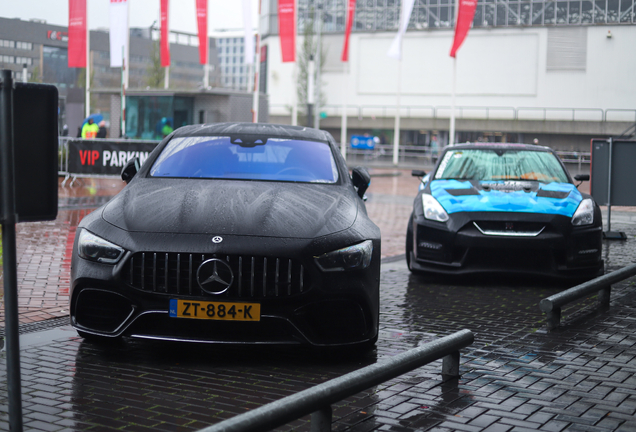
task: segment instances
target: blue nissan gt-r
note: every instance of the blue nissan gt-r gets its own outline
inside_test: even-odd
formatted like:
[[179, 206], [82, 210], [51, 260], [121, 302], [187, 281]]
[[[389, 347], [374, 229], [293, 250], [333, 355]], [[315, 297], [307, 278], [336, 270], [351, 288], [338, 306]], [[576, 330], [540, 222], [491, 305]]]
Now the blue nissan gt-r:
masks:
[[[522, 144], [463, 144], [446, 147], [434, 170], [423, 178], [408, 225], [406, 240], [406, 258], [410, 270], [417, 273], [458, 274], [489, 273], [529, 274], [560, 278], [589, 278], [603, 274], [602, 245], [602, 219], [600, 209], [591, 196], [578, 190], [567, 170], [554, 151], [545, 147]], [[589, 175], [576, 175], [575, 181], [589, 181]], [[414, 176], [424, 176], [423, 171], [413, 171]]]

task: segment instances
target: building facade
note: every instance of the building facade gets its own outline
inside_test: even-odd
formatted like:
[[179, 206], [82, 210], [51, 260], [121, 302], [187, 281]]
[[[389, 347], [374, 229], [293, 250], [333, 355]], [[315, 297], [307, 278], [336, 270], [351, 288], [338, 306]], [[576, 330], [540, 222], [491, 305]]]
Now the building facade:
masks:
[[[137, 116], [143, 111], [147, 117], [142, 123], [128, 123], [132, 137], [155, 139], [154, 126], [155, 117], [172, 119], [176, 127], [197, 122], [241, 119], [251, 120], [251, 105], [244, 100], [252, 97], [245, 92], [251, 90], [250, 69], [244, 62], [244, 43], [242, 34], [209, 39], [208, 89], [203, 89], [204, 67], [199, 62], [198, 35], [179, 32], [170, 32], [171, 64], [168, 75], [168, 89], [165, 88], [165, 70], [159, 66], [159, 28], [132, 28], [130, 31], [128, 93], [139, 92], [128, 100], [129, 111]], [[85, 116], [85, 69], [68, 67], [68, 28], [40, 21], [0, 18], [0, 68], [12, 70], [15, 80], [52, 84], [57, 87], [60, 95], [59, 128], [61, 132], [66, 124], [69, 135], [75, 136]], [[121, 68], [110, 68], [110, 47], [108, 30], [91, 30], [90, 35], [90, 112], [102, 114], [109, 126], [110, 136], [120, 136], [120, 98], [122, 78]], [[207, 91], [214, 95], [195, 102], [194, 94]], [[217, 112], [220, 105], [232, 107], [228, 112], [237, 115]], [[267, 118], [266, 105], [258, 117]]]
[[[636, 76], [636, 0], [565, 1], [531, 0], [479, 0], [472, 28], [456, 57], [456, 141], [534, 141], [563, 150], [589, 150], [590, 139], [619, 135], [636, 122], [636, 81], [629, 77]], [[386, 54], [397, 31], [402, 1], [396, 0], [358, 0], [350, 43], [349, 63], [341, 63], [346, 11], [346, 0], [298, 0], [298, 69], [302, 60], [303, 32], [308, 26], [316, 36], [316, 23], [321, 22], [322, 46], [321, 91], [324, 95], [320, 125], [340, 140], [342, 113], [346, 108], [348, 135], [368, 133], [378, 136], [385, 142], [392, 142], [398, 105], [400, 110], [402, 145], [428, 145], [434, 136], [442, 143], [448, 142], [453, 82], [453, 60], [449, 56], [454, 34], [455, 1], [446, 0], [416, 0], [402, 48], [402, 62], [391, 59]], [[290, 108], [304, 82], [294, 86], [294, 64], [281, 62], [277, 9], [277, 0], [264, 0], [260, 25], [264, 43], [269, 50], [267, 75], [272, 121], [291, 122]]]

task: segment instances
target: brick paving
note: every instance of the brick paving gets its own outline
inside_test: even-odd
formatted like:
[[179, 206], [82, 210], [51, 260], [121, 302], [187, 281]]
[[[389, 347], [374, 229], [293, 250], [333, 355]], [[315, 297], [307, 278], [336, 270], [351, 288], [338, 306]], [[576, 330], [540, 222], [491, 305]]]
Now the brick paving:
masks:
[[[459, 330], [467, 328], [475, 332], [475, 344], [462, 351], [461, 378], [442, 383], [440, 360], [353, 396], [333, 406], [335, 431], [478, 431], [482, 432], [565, 431], [636, 431], [636, 292], [633, 279], [614, 285], [609, 309], [597, 309], [593, 296], [575, 303], [565, 310], [563, 326], [547, 333], [538, 300], [561, 290], [565, 286], [530, 280], [425, 278], [409, 274], [403, 259], [389, 258], [403, 253], [404, 235], [418, 180], [405, 171], [374, 169], [367, 209], [382, 231], [384, 260], [381, 276], [381, 334], [375, 351], [363, 355], [335, 352], [315, 352], [304, 348], [230, 347], [188, 345], [126, 340], [119, 344], [100, 346], [84, 342], [64, 321], [67, 297], [69, 245], [79, 219], [117, 187], [110, 181], [87, 182], [88, 186], [64, 191], [61, 203], [83, 207], [79, 211], [62, 207], [57, 221], [18, 225], [21, 329], [32, 329], [21, 337], [21, 351], [24, 425], [26, 431], [187, 431], [196, 430]], [[636, 212], [613, 209], [612, 229], [626, 231], [628, 241], [604, 241], [604, 252], [609, 271], [634, 262], [636, 229]], [[5, 357], [0, 353], [0, 430], [8, 430]], [[308, 417], [290, 423], [277, 430], [309, 431]]]

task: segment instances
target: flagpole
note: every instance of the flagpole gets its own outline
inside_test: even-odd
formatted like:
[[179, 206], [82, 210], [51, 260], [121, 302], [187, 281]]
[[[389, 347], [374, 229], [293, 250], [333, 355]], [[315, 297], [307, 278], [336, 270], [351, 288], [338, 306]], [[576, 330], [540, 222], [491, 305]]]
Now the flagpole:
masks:
[[[159, 20], [161, 24], [160, 29], [160, 46], [164, 43], [166, 44], [169, 50], [170, 43], [169, 40], [169, 1], [166, 5], [166, 12], [165, 10], [166, 18], [166, 30], [165, 32], [167, 40], [164, 42], [162, 39], [164, 31], [163, 30], [163, 26], [161, 10], [161, 5], [160, 8]], [[170, 64], [164, 67], [164, 89], [169, 89], [169, 82]], [[160, 47], [160, 58], [161, 58], [162, 52]], [[151, 38], [152, 40], [152, 33]]]
[[455, 141], [455, 107], [456, 85], [456, 57], [453, 57], [452, 76], [452, 84], [451, 105], [451, 109], [449, 145], [453, 145]]
[[315, 129], [320, 129], [320, 110], [321, 74], [321, 49], [321, 41], [322, 15], [322, 3], [319, 1], [317, 5], [318, 12], [317, 29], [317, 43], [315, 59], [316, 65], [315, 95], [314, 115], [313, 124]]
[[89, 91], [90, 79], [90, 34], [89, 23], [88, 4], [88, 0], [86, 3], [86, 69], [86, 73], [85, 96], [86, 100], [85, 111], [85, 117], [90, 116], [90, 95]]
[[[257, 123], [259, 118], [259, 100], [260, 80], [258, 68], [260, 67], [260, 36], [257, 29], [255, 48], [256, 52], [255, 54], [254, 71], [254, 83], [253, 106], [252, 110], [253, 116], [253, 123]], [[259, 10], [259, 18], [258, 20], [260, 24], [260, 7]]]
[[393, 162], [394, 165], [398, 165], [399, 148], [400, 140], [400, 124], [401, 92], [401, 78], [402, 62], [401, 57], [398, 61], [398, 66], [397, 89], [396, 100], [397, 110], [395, 118], [394, 135]]
[[125, 137], [126, 129], [126, 95], [125, 76], [126, 66], [124, 56], [125, 58], [124, 51], [126, 47], [122, 46], [122, 59], [121, 82], [121, 125], [120, 136]]
[[348, 62], [343, 62], [344, 77], [343, 82], [344, 82], [343, 95], [343, 102], [341, 124], [341, 153], [346, 162], [347, 154], [347, 114], [348, 92], [348, 83], [349, 79], [348, 68], [347, 69]]
[[125, 50], [122, 56], [122, 62], [124, 69], [124, 76], [125, 80], [124, 84], [126, 90], [129, 85], [129, 68], [125, 66], [129, 64], [129, 49], [130, 19], [129, 6], [130, 0], [126, 0], [126, 26], [125, 43], [124, 41], [125, 46]]
[[297, 125], [298, 111], [298, 98], [297, 94], [298, 78], [298, 72], [297, 61], [294, 61], [293, 74], [293, 81], [292, 102], [291, 125], [295, 126]]

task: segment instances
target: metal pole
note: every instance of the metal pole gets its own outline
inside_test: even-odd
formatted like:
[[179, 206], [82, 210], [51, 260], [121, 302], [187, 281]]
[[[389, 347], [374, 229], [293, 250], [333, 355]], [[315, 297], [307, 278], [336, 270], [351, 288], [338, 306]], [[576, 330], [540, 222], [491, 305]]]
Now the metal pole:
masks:
[[253, 106], [252, 110], [253, 118], [253, 123], [259, 123], [259, 112], [260, 104], [259, 100], [260, 94], [260, 65], [261, 61], [260, 32], [261, 6], [262, 2], [259, 0], [258, 5], [257, 28], [255, 40], [255, 48], [254, 71], [254, 85]]
[[613, 140], [611, 136], [608, 140], [609, 146], [609, 155], [608, 178], [608, 187], [607, 210], [607, 233], [611, 233], [611, 190], [612, 168], [612, 154]]
[[126, 63], [125, 65], [124, 47], [122, 47], [122, 57], [121, 80], [121, 90], [120, 94], [121, 104], [121, 115], [120, 122], [121, 126], [120, 131], [120, 136], [125, 138], [126, 132], [126, 96], [125, 75], [125, 71]]
[[318, 7], [317, 34], [316, 65], [316, 70], [315, 93], [314, 118], [313, 122], [314, 124], [314, 128], [319, 129], [320, 127], [320, 102], [321, 80], [321, 38], [322, 16], [322, 2], [318, 0], [317, 9]]
[[9, 406], [9, 424], [11, 432], [22, 432], [21, 383], [19, 334], [16, 243], [16, 228], [17, 216], [15, 212], [13, 130], [13, 83], [10, 70], [2, 70], [1, 75], [0, 104], [0, 182], [1, 189], [0, 194], [2, 201], [0, 205], [2, 212], [0, 219], [2, 226], [5, 319], [6, 354], [8, 394]]
[[332, 418], [333, 414], [331, 405], [327, 405], [319, 410], [312, 413], [311, 416], [311, 426], [310, 432], [331, 432]]
[[86, 70], [85, 84], [85, 97], [86, 101], [85, 110], [85, 117], [90, 116], [90, 95], [89, 91], [90, 81], [90, 37], [88, 6], [88, 1], [86, 7], [86, 65], [85, 72]]
[[347, 69], [348, 62], [344, 62], [343, 65], [344, 72], [344, 76], [343, 83], [344, 81], [343, 96], [343, 109], [341, 120], [341, 153], [346, 162], [347, 156], [347, 104], [348, 100], [347, 99], [349, 80], [348, 67]]
[[314, 100], [314, 60], [313, 55], [310, 55], [307, 74], [308, 78], [307, 87], [307, 116], [306, 123], [307, 127], [312, 127], [313, 118], [312, 111]]
[[451, 107], [451, 112], [449, 138], [449, 145], [453, 145], [455, 141], [455, 106], [456, 84], [456, 57], [453, 58], [452, 77], [452, 84]]
[[397, 85], [396, 104], [397, 106], [396, 111], [394, 129], [394, 137], [393, 160], [393, 165], [398, 165], [399, 150], [400, 140], [400, 121], [401, 99], [401, 82], [402, 62], [401, 57], [398, 61], [398, 70]]
[[294, 63], [293, 75], [293, 79], [292, 102], [291, 125], [296, 126], [298, 121], [298, 98], [297, 94], [298, 82], [298, 65], [296, 60]]

